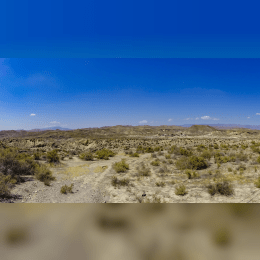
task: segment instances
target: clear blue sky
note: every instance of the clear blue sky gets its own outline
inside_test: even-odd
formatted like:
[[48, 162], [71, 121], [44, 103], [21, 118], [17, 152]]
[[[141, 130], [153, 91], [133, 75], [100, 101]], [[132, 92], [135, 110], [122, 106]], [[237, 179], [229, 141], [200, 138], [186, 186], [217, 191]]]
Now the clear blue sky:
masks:
[[253, 58], [260, 57], [260, 33], [259, 29], [260, 19], [259, 11], [260, 7], [260, 2], [255, 0], [241, 1], [232, 1], [220, 0], [216, 1], [202, 0], [195, 1], [191, 0], [174, 1], [136, 0], [127, 1], [117, 0], [89, 0], [85, 1], [51, 0], [40, 1], [30, 0], [2, 0], [0, 6], [0, 53], [1, 58], [56, 57], [103, 58], [107, 57], [112, 58], [118, 57], [133, 58], [206, 58]]
[[260, 125], [260, 59], [118, 59], [114, 58], [108, 59], [77, 59], [73, 58], [33, 59], [13, 58], [9, 59], [0, 59], [0, 130], [9, 130], [41, 128], [52, 126], [59, 126], [71, 129], [119, 125], [171, 125], [194, 124], [243, 124]]

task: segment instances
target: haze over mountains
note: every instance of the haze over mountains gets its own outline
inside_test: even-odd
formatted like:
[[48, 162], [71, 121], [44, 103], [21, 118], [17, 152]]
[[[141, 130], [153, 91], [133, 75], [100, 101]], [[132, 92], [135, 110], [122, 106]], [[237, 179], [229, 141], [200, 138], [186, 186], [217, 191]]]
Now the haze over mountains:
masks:
[[[200, 124], [202, 125], [206, 125], [211, 126], [217, 129], [229, 129], [240, 128], [244, 128], [256, 130], [260, 130], [260, 125], [249, 125], [231, 124]], [[59, 126], [55, 126], [51, 127], [38, 129], [24, 130], [30, 132], [36, 132], [50, 130], [58, 130], [56, 129], [63, 131], [74, 130], [76, 129], [63, 128]], [[177, 125], [179, 126], [186, 127], [190, 127], [195, 124], [186, 124], [182, 125]], [[18, 131], [24, 131], [23, 129], [18, 129], [20, 130], [15, 130]], [[106, 127], [110, 127], [112, 126], [108, 126]], [[102, 128], [101, 126], [100, 128]]]

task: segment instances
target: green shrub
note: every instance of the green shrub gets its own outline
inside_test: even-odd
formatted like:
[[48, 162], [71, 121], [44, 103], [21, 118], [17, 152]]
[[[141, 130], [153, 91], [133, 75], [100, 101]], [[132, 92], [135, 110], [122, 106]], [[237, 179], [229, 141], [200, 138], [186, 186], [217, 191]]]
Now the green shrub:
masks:
[[53, 162], [59, 162], [60, 160], [60, 158], [59, 157], [56, 149], [53, 150], [49, 152], [47, 152], [47, 158], [48, 162], [52, 163]]
[[232, 185], [227, 181], [222, 181], [224, 182], [219, 182], [214, 185], [215, 184], [211, 184], [207, 186], [209, 194], [213, 195], [212, 196], [217, 193], [219, 193], [221, 195], [229, 196], [233, 194], [234, 192]]
[[151, 165], [154, 166], [159, 166], [160, 165], [160, 161], [159, 160], [155, 160], [151, 162]]
[[87, 161], [92, 161], [94, 158], [93, 154], [90, 152], [85, 152], [87, 153], [83, 153], [79, 155], [79, 158]]
[[4, 176], [10, 175], [12, 179], [16, 179], [17, 182], [21, 182], [24, 180], [19, 176], [26, 175], [33, 175], [34, 171], [38, 164], [31, 159], [32, 158], [21, 159], [19, 160], [14, 157], [10, 154], [8, 154], [4, 157], [0, 157], [0, 170]]
[[226, 149], [228, 149], [228, 146], [225, 144], [221, 144], [221, 146], [220, 144], [221, 148]]
[[114, 170], [118, 173], [121, 172], [125, 172], [129, 169], [129, 165], [125, 163], [125, 160], [123, 159], [122, 158], [121, 162], [118, 162], [113, 165]]
[[165, 186], [165, 182], [161, 182], [163, 181], [160, 182], [156, 182], [156, 186], [160, 187], [164, 187]]
[[138, 145], [136, 151], [136, 153], [144, 153], [144, 148], [140, 145]]
[[51, 171], [45, 166], [47, 165], [41, 165], [36, 168], [35, 175], [36, 179], [37, 179], [42, 182], [47, 186], [49, 186], [51, 181], [54, 181], [56, 178], [53, 176]]
[[73, 183], [69, 186], [65, 185], [61, 187], [61, 190], [60, 191], [62, 194], [73, 193], [72, 189], [74, 184]]
[[242, 144], [241, 147], [244, 151], [246, 148], [248, 148], [248, 145], [246, 145]]
[[169, 165], [170, 164], [173, 164], [173, 160], [169, 159], [171, 160], [168, 160]]
[[128, 186], [130, 181], [128, 178], [125, 178], [121, 180], [119, 179], [115, 176], [114, 177], [113, 175], [112, 180], [111, 182], [113, 186]]
[[232, 168], [229, 167], [228, 170], [228, 172], [232, 172]]
[[185, 185], [181, 184], [175, 187], [175, 194], [178, 195], [183, 196], [187, 194], [187, 193]]
[[202, 157], [193, 156], [191, 157], [183, 157], [176, 161], [176, 165], [177, 169], [181, 170], [190, 169], [199, 170], [204, 169], [208, 167], [208, 165], [204, 158]]
[[103, 159], [108, 160], [110, 156], [111, 157], [115, 156], [115, 153], [112, 151], [104, 148], [104, 149], [97, 151], [96, 154], [98, 159]]

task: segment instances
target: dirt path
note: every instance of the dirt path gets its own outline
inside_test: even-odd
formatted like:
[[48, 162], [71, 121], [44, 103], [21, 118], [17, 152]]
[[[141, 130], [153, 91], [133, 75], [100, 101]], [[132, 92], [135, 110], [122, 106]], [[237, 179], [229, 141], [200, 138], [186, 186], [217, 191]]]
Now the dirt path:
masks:
[[[112, 167], [112, 163], [116, 160], [114, 158], [111, 160], [97, 161], [89, 162], [83, 161], [76, 157], [71, 160], [62, 161], [61, 167], [50, 168], [57, 181], [53, 181], [50, 186], [45, 186], [43, 183], [36, 180], [29, 176], [27, 181], [18, 185], [12, 189], [12, 194], [20, 196], [21, 198], [14, 201], [16, 203], [26, 202], [27, 203], [102, 203], [109, 201], [109, 196], [104, 190], [103, 180]], [[61, 194], [60, 190], [63, 185], [71, 185], [73, 182], [73, 193]], [[118, 161], [117, 157], [116, 161]]]

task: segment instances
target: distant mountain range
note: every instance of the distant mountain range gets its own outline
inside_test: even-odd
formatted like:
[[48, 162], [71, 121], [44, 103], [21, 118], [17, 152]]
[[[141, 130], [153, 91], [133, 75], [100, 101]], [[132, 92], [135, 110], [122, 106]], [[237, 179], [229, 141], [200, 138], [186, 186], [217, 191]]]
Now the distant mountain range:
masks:
[[59, 126], [56, 126], [52, 127], [38, 129], [26, 130], [21, 129], [16, 131], [22, 131], [33, 132], [37, 132], [49, 130], [58, 130], [56, 129], [63, 131], [73, 130], [74, 129], [63, 128]]
[[[201, 125], [206, 125], [211, 126], [217, 129], [228, 129], [241, 128], [245, 128], [255, 130], [260, 130], [260, 125], [249, 125], [231, 124], [198, 124]], [[17, 131], [37, 132], [49, 130], [58, 130], [56, 129], [63, 131], [74, 130], [76, 129], [73, 129], [63, 128], [59, 126], [55, 126], [53, 127], [43, 128], [39, 129], [25, 130], [24, 129], [16, 130]], [[182, 125], [178, 125], [178, 126], [185, 127], [190, 127], [196, 124], [186, 124]], [[99, 127], [102, 128], [108, 128], [106, 127]], [[132, 125], [127, 125], [130, 126]], [[108, 127], [109, 129], [109, 126]]]
[[[255, 130], [260, 130], [260, 125], [248, 125], [232, 124], [202, 124], [205, 125], [211, 126], [217, 129], [226, 129], [241, 128], [245, 128]], [[183, 124], [185, 125], [180, 125], [183, 127], [190, 127], [195, 124]], [[201, 123], [200, 125], [202, 125]]]

